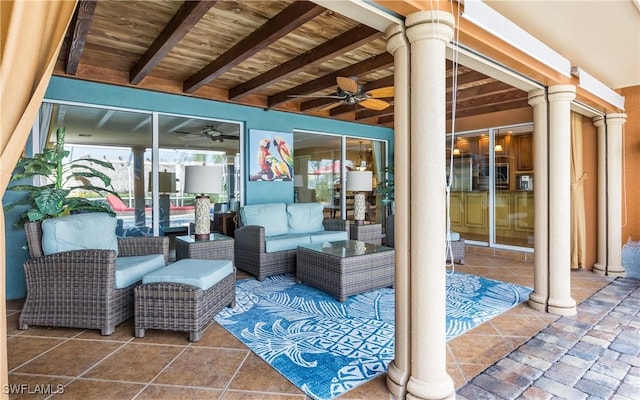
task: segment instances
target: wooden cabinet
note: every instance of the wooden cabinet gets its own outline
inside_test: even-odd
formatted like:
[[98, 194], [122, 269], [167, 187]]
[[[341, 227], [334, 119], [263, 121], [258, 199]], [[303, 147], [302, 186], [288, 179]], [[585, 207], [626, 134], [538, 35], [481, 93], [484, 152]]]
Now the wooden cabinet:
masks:
[[516, 169], [519, 171], [531, 171], [534, 169], [533, 160], [533, 136], [534, 135], [530, 134], [523, 135], [517, 136], [516, 143]]

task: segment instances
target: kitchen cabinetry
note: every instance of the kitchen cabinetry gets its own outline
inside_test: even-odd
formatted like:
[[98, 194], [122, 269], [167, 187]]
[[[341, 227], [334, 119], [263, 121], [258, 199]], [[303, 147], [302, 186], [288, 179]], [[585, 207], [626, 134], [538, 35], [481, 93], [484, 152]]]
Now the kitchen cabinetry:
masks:
[[531, 171], [534, 169], [533, 160], [533, 137], [531, 134], [517, 136], [516, 143], [516, 155], [517, 153], [516, 162], [516, 167], [518, 171]]
[[[504, 191], [496, 194], [494, 199], [495, 207], [494, 213], [496, 234], [498, 242], [503, 238], [521, 239], [526, 240], [533, 233], [534, 225], [534, 191]], [[483, 241], [488, 240], [489, 228], [489, 216], [488, 191], [473, 191], [469, 192], [452, 192], [450, 196], [450, 214], [451, 230], [461, 233], [464, 238], [466, 234], [473, 234], [475, 238], [484, 236]]]

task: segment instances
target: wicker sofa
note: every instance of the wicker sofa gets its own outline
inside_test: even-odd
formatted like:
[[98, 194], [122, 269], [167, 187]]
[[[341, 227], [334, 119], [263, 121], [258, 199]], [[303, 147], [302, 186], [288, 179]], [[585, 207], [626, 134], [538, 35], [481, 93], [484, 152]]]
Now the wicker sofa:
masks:
[[263, 280], [268, 276], [285, 273], [294, 272], [296, 265], [296, 249], [298, 245], [318, 242], [344, 240], [349, 240], [349, 221], [337, 219], [324, 219], [323, 205], [319, 203], [295, 203], [291, 204], [275, 203], [243, 206], [239, 211], [239, 227], [235, 231], [235, 259], [236, 267], [253, 275], [259, 280]]
[[[134, 287], [138, 285], [145, 274], [167, 264], [169, 252], [168, 237], [136, 237], [121, 239], [115, 238], [115, 218], [99, 213], [64, 216], [55, 220], [84, 218], [89, 227], [80, 231], [85, 237], [78, 240], [60, 240], [78, 249], [51, 253], [46, 243], [48, 232], [43, 233], [42, 222], [28, 223], [24, 226], [31, 258], [24, 263], [24, 268], [27, 287], [27, 294], [19, 322], [19, 329], [28, 329], [29, 325], [99, 329], [102, 335], [113, 334], [116, 325], [134, 316]], [[91, 248], [81, 247], [98, 236], [111, 238], [111, 233], [117, 249]], [[102, 235], [95, 234], [95, 229], [103, 229]]]

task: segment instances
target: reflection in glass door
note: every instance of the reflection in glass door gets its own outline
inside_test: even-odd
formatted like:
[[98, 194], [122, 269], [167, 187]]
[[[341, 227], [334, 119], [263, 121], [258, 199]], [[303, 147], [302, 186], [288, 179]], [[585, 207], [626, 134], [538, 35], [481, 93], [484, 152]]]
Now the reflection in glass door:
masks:
[[470, 243], [505, 248], [533, 248], [534, 197], [533, 184], [534, 173], [532, 124], [513, 126], [456, 134], [453, 149], [447, 149], [447, 171], [454, 169], [450, 176], [451, 181], [450, 210], [451, 230], [458, 232]]

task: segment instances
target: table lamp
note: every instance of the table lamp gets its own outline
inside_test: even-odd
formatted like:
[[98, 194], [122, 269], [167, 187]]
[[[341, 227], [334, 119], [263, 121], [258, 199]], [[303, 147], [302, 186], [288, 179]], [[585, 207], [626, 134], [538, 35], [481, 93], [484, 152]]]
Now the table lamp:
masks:
[[[160, 211], [160, 224], [164, 227], [170, 226], [170, 194], [176, 192], [176, 174], [171, 172], [164, 171], [159, 173], [158, 180], [159, 203]], [[149, 171], [148, 178], [148, 191], [153, 193], [153, 173]]]
[[364, 224], [366, 209], [365, 192], [372, 190], [372, 171], [347, 171], [346, 184], [346, 190], [355, 192], [354, 197], [354, 219], [356, 224], [360, 225]]
[[210, 233], [210, 219], [209, 215], [210, 207], [210, 200], [208, 194], [218, 194], [222, 193], [222, 182], [223, 170], [221, 166], [185, 166], [185, 185], [184, 192], [197, 194], [195, 208], [195, 225], [194, 236], [196, 240], [205, 240], [209, 239]]

